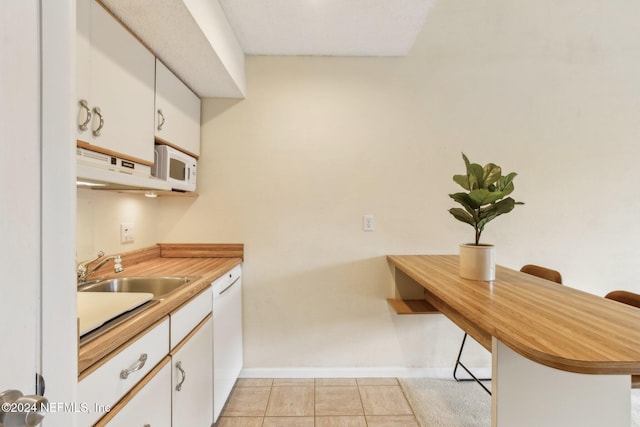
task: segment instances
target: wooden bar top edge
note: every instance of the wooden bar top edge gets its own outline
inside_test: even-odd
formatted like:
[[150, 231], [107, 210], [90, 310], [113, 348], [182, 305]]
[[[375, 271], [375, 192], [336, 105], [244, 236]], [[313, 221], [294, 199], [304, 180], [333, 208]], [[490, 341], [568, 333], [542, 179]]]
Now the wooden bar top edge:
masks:
[[442, 303], [450, 313], [445, 313], [460, 326], [460, 320], [476, 329], [478, 333], [493, 336], [524, 357], [546, 366], [574, 373], [631, 375], [640, 373], [640, 316], [640, 310], [620, 304], [589, 293], [500, 266], [496, 267], [496, 280], [491, 282], [474, 281], [460, 278], [458, 272], [458, 255], [388, 255], [386, 260], [425, 288], [437, 301]]

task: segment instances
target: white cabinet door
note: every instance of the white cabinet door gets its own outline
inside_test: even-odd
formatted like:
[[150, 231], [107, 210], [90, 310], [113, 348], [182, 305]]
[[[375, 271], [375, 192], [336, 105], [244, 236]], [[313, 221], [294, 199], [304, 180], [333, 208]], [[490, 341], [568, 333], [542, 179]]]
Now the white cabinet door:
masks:
[[[111, 151], [133, 161], [151, 165], [154, 159], [154, 145], [153, 118], [154, 100], [155, 58], [133, 35], [118, 22], [100, 5], [92, 0], [78, 0], [77, 5], [78, 20], [77, 26], [78, 38], [76, 45], [77, 51], [78, 99], [78, 125], [85, 121], [88, 107], [92, 116], [87, 130], [78, 129], [78, 139], [99, 148]], [[80, 105], [82, 98], [87, 101], [87, 108]]]
[[172, 416], [172, 427], [211, 426], [213, 419], [213, 394], [212, 377], [213, 373], [212, 348], [212, 338], [213, 330], [212, 317], [208, 317], [207, 321], [203, 323], [194, 335], [172, 355], [172, 403], [173, 407]]
[[107, 425], [110, 427], [141, 427], [147, 425], [153, 427], [171, 427], [171, 364], [167, 363], [140, 391]]
[[161, 62], [156, 59], [156, 112], [155, 135], [159, 142], [165, 142], [175, 146], [197, 157], [200, 152], [200, 99]]
[[93, 139], [91, 132], [91, 119], [92, 117], [90, 101], [91, 101], [90, 76], [91, 22], [91, 8], [93, 5], [93, 0], [77, 0], [76, 7], [76, 80], [77, 112], [76, 139], [84, 142], [91, 143]]

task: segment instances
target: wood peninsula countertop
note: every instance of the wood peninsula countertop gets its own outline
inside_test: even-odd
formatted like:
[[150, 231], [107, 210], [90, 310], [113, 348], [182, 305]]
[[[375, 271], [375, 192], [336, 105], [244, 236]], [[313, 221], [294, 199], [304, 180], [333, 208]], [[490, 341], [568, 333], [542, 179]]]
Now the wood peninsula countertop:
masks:
[[199, 279], [184, 286], [135, 316], [101, 335], [79, 346], [78, 365], [79, 380], [83, 378], [102, 364], [106, 357], [126, 346], [131, 340], [151, 326], [160, 321], [205, 289], [216, 279], [235, 266], [241, 263], [243, 258], [243, 244], [159, 244], [152, 247], [122, 254], [123, 273], [114, 274], [109, 264], [92, 275], [90, 279], [123, 276], [199, 276]]
[[496, 280], [492, 282], [474, 281], [460, 278], [458, 271], [458, 255], [401, 255], [386, 257], [390, 263], [425, 288], [425, 299], [478, 341], [491, 352], [491, 337], [496, 338], [521, 355], [540, 364], [569, 372], [591, 374], [640, 374], [640, 310], [617, 302], [500, 266], [496, 266]]

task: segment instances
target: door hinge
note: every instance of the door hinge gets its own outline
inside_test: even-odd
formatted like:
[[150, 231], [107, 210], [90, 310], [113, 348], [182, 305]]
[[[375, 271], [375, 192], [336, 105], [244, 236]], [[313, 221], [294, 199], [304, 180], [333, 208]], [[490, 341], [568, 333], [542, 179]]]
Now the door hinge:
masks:
[[44, 396], [45, 392], [45, 381], [44, 377], [40, 374], [36, 372], [35, 385], [35, 394], [39, 396]]

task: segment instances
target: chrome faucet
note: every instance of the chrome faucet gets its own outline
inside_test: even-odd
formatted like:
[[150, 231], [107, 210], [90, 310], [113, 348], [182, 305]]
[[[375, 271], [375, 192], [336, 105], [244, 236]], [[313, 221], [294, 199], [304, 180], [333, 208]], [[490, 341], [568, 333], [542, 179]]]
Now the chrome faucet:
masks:
[[117, 273], [124, 271], [122, 264], [121, 255], [115, 255], [109, 256], [103, 259], [98, 263], [94, 266], [90, 268], [88, 266], [98, 260], [104, 256], [104, 251], [99, 251], [96, 258], [82, 263], [77, 267], [77, 278], [78, 284], [83, 284], [89, 276], [101, 267], [110, 260], [114, 260], [114, 272]]

